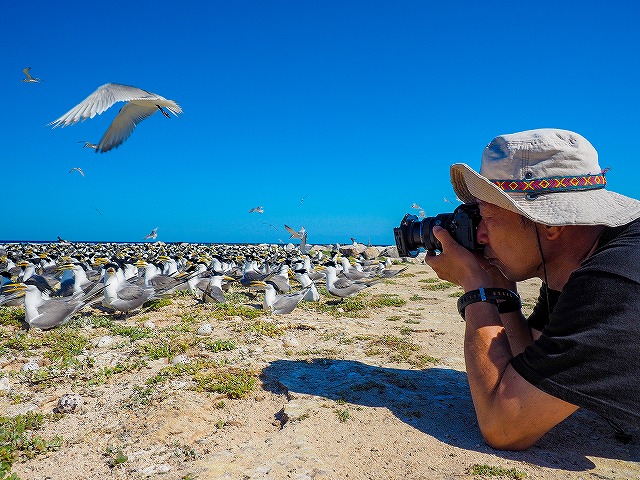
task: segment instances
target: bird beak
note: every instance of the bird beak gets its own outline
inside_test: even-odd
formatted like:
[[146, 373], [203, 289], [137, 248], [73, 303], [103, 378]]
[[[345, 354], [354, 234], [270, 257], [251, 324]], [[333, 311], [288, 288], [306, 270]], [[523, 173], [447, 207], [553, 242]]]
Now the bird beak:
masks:
[[249, 287], [265, 287], [266, 285], [266, 283], [262, 281], [252, 281], [251, 283], [250, 281]]
[[5, 291], [5, 292], [10, 293], [18, 291], [25, 291], [27, 286], [21, 283], [8, 283], [4, 285]]

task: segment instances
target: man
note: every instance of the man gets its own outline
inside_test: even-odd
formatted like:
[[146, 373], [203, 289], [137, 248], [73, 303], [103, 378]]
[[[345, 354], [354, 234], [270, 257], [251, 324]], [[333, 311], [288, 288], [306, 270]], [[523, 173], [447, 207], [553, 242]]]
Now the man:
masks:
[[[429, 252], [425, 260], [441, 278], [461, 285], [465, 291], [457, 306], [466, 321], [464, 348], [468, 380], [481, 431], [487, 443], [496, 448], [518, 450], [527, 448], [580, 407], [599, 413], [620, 431], [640, 427], [640, 201], [606, 190], [605, 172], [599, 167], [596, 149], [577, 133], [555, 129], [540, 129], [496, 137], [484, 150], [479, 174], [463, 163], [451, 166], [451, 181], [458, 198], [467, 203], [478, 203], [482, 218], [477, 231], [477, 241], [485, 246], [483, 254], [475, 254], [458, 245], [445, 229], [437, 227], [432, 231], [442, 245], [442, 253]], [[527, 320], [521, 312], [515, 282], [539, 277], [543, 282], [538, 302]]]

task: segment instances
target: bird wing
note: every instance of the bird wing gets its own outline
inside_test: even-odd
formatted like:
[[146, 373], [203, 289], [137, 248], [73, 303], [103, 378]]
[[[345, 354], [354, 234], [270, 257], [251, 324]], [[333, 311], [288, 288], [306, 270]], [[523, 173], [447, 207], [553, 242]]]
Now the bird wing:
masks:
[[68, 172], [70, 173], [74, 171], [78, 171], [84, 178], [84, 173], [81, 168], [77, 167], [73, 168]]
[[139, 123], [159, 110], [155, 105], [144, 105], [133, 103], [127, 103], [120, 111], [111, 124], [99, 142], [96, 152], [105, 152], [118, 147], [128, 138]]
[[117, 290], [117, 296], [119, 300], [128, 301], [138, 299], [142, 297], [146, 293], [145, 290], [149, 290], [142, 287], [136, 285], [130, 284], [124, 284], [121, 288]]
[[27, 67], [23, 69], [23, 72], [26, 76], [28, 80], [32, 80], [33, 78], [29, 71], [31, 67]]
[[[126, 102], [137, 99], [156, 100], [160, 103], [168, 101], [162, 97], [147, 91], [131, 86], [112, 83], [108, 83], [100, 87], [81, 102], [59, 118], [48, 124], [55, 128], [61, 125], [65, 126], [74, 124], [81, 120], [83, 121], [88, 118], [92, 118], [104, 112], [114, 104], [121, 101]], [[166, 106], [172, 111], [173, 106]]]
[[273, 305], [273, 313], [278, 314], [285, 314], [289, 313], [294, 310], [297, 305], [301, 302], [304, 296], [310, 288], [310, 285], [294, 293], [281, 295], [278, 295]]
[[301, 238], [301, 234], [298, 232], [297, 232], [290, 227], [285, 224], [285, 228], [291, 235], [291, 237], [300, 238]]

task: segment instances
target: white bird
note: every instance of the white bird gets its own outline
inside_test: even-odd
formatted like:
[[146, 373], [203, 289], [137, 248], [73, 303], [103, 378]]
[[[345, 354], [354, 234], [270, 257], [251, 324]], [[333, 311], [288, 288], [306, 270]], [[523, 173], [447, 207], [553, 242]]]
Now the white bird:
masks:
[[85, 176], [83, 170], [79, 167], [74, 167], [68, 172], [70, 173], [74, 171], [78, 171], [83, 177]]
[[278, 295], [273, 285], [267, 282], [261, 281], [253, 281], [250, 286], [253, 287], [264, 288], [265, 292], [263, 302], [263, 310], [275, 314], [287, 314], [294, 310], [296, 306], [300, 303], [310, 289], [310, 286], [301, 288], [301, 289], [293, 293], [284, 294]]
[[55, 128], [61, 125], [64, 127], [93, 117], [104, 112], [117, 102], [127, 102], [115, 118], [101, 139], [95, 151], [103, 153], [118, 147], [128, 138], [139, 123], [152, 115], [158, 110], [162, 112], [165, 117], [170, 118], [169, 114], [161, 107], [164, 107], [176, 116], [183, 111], [179, 105], [174, 101], [136, 87], [112, 83], [107, 83], [99, 88], [79, 104], [58, 119], [48, 124]]
[[23, 69], [23, 73], [25, 74], [26, 78], [22, 79], [22, 82], [29, 83], [37, 83], [42, 82], [42, 80], [38, 78], [33, 77], [29, 72], [29, 71], [31, 67], [27, 67]]
[[317, 267], [324, 269], [326, 277], [326, 290], [332, 295], [343, 299], [348, 297], [352, 297], [362, 290], [373, 285], [381, 279], [357, 282], [345, 278], [340, 278], [337, 276], [336, 265], [329, 261], [326, 265]]
[[251, 208], [249, 211], [249, 213], [254, 213], [252, 212], [260, 213], [260, 214], [264, 213], [264, 210], [262, 206], [258, 206], [258, 207]]
[[156, 226], [149, 234], [144, 237], [145, 241], [147, 239], [156, 239], [157, 237], [157, 232], [158, 228]]
[[422, 210], [422, 206], [421, 208], [417, 203], [413, 203], [411, 207], [411, 208], [419, 210]]
[[91, 148], [97, 151], [98, 145], [87, 141], [80, 141], [77, 143], [84, 143], [83, 148]]
[[285, 229], [291, 234], [289, 238], [296, 238], [301, 239], [306, 236], [306, 231], [304, 227], [303, 227], [298, 231], [297, 232], [290, 227], [285, 224]]

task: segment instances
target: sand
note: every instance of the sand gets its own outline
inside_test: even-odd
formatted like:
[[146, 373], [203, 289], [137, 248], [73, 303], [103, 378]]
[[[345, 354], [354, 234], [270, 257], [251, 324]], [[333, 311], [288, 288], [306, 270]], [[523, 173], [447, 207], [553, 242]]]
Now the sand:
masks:
[[[493, 478], [574, 479], [617, 479], [640, 478], [640, 447], [637, 439], [626, 445], [615, 439], [609, 425], [596, 415], [580, 410], [524, 453], [499, 451], [488, 447], [480, 436], [466, 379], [462, 349], [464, 324], [454, 308], [460, 289], [435, 280], [434, 272], [423, 264], [411, 264], [405, 275], [369, 288], [363, 302], [388, 294], [406, 301], [405, 305], [363, 309], [354, 317], [302, 305], [288, 315], [250, 319], [234, 316], [218, 319], [211, 316], [212, 307], [202, 306], [192, 296], [175, 296], [169, 306], [120, 320], [116, 324], [138, 326], [151, 320], [157, 333], [172, 325], [184, 325], [183, 331], [169, 343], [176, 345], [185, 337], [185, 361], [216, 362], [218, 371], [236, 375], [246, 372], [256, 383], [243, 398], [231, 398], [225, 393], [198, 391], [194, 375], [186, 373], [152, 385], [147, 382], [168, 367], [168, 358], [147, 359], [144, 365], [120, 372], [114, 366], [134, 363], [144, 357], [140, 351], [149, 338], [134, 339], [88, 323], [96, 311], [84, 311], [85, 326], [76, 328], [89, 342], [73, 367], [61, 370], [54, 382], [40, 382], [19, 371], [29, 359], [48, 366], [44, 348], [27, 351], [0, 350], [1, 369], [9, 380], [9, 391], [0, 391], [0, 410], [10, 415], [32, 411], [50, 414], [63, 393], [77, 393], [84, 403], [55, 421], [47, 420], [35, 434], [45, 439], [63, 437], [58, 450], [15, 460], [11, 470], [22, 479], [153, 479], [441, 479], [490, 478], [473, 474], [481, 465], [490, 468]], [[518, 286], [528, 309], [538, 294], [539, 282], [530, 280]], [[204, 347], [215, 340], [232, 341], [234, 348], [217, 352]], [[208, 321], [212, 326], [212, 334], [199, 336], [194, 331]], [[2, 342], [19, 329], [5, 326]], [[52, 332], [31, 332], [29, 339], [48, 335]], [[259, 306], [259, 298], [248, 301], [249, 306]], [[96, 381], [105, 367], [113, 369]]]

